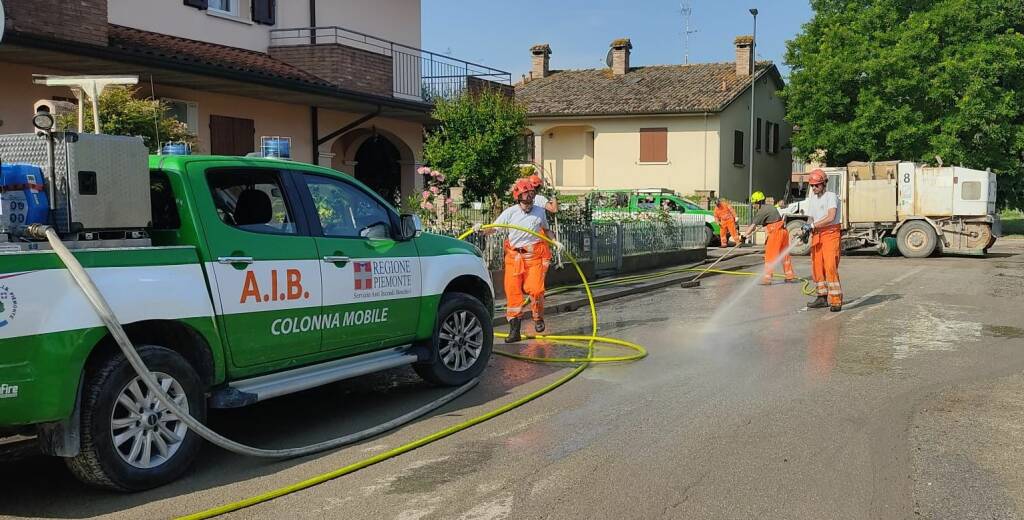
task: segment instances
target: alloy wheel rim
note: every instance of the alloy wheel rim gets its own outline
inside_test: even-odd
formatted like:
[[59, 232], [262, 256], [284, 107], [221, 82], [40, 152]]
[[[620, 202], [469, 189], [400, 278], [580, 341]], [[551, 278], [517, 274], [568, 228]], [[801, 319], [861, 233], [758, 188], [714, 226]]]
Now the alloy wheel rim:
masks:
[[483, 348], [484, 336], [483, 328], [474, 313], [465, 310], [461, 310], [448, 315], [442, 323], [439, 334], [441, 343], [439, 351], [442, 361], [447, 368], [456, 372], [462, 372], [474, 366]]
[[[115, 450], [123, 461], [134, 467], [142, 469], [150, 469], [160, 466], [170, 460], [180, 448], [186, 436], [187, 426], [174, 414], [163, 406], [145, 385], [140, 378], [136, 377], [121, 389], [111, 413], [110, 424], [111, 439]], [[161, 372], [153, 372], [154, 376], [160, 386], [181, 409], [189, 411], [187, 395], [179, 382], [169, 375]]]

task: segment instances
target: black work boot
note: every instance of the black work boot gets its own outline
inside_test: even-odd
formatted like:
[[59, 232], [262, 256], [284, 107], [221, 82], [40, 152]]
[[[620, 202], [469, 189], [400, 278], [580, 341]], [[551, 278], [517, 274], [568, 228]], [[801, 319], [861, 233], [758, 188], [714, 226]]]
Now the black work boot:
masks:
[[543, 318], [535, 318], [534, 321], [534, 328], [537, 333], [541, 333], [545, 331], [546, 327], [545, 323]]
[[520, 318], [513, 318], [509, 320], [509, 327], [510, 327], [508, 335], [505, 339], [505, 343], [513, 343], [517, 342], [521, 340], [521, 322]]
[[830, 307], [830, 311], [833, 312], [839, 312], [842, 310], [842, 306], [840, 305], [833, 305]]
[[807, 304], [807, 308], [824, 308], [829, 307], [826, 296], [819, 296], [814, 300]]

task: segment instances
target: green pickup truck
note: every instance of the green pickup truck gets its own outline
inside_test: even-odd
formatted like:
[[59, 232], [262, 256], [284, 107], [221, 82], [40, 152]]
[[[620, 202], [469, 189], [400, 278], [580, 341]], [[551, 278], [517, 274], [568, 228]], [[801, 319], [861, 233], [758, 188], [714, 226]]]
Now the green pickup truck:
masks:
[[712, 211], [707, 210], [690, 201], [683, 198], [668, 190], [598, 190], [589, 194], [594, 212], [594, 218], [598, 220], [604, 215], [610, 217], [617, 214], [636, 214], [646, 212], [655, 212], [664, 210], [674, 217], [682, 219], [681, 215], [698, 215], [705, 223], [706, 246], [718, 240], [719, 232], [719, 226]]
[[[422, 233], [414, 216], [400, 215], [375, 193], [351, 177], [331, 169], [274, 159], [203, 156], [152, 156], [148, 165], [151, 220], [142, 233], [150, 242], [141, 247], [109, 247], [101, 232], [75, 235], [93, 239], [68, 244], [103, 293], [164, 390], [194, 417], [204, 419], [207, 409], [239, 407], [343, 379], [410, 364], [423, 379], [439, 385], [461, 385], [482, 373], [492, 350], [493, 287], [480, 251], [468, 242]], [[0, 261], [0, 439], [35, 436], [44, 453], [65, 458], [72, 473], [88, 484], [120, 490], [148, 489], [176, 479], [193, 462], [202, 440], [156, 401], [130, 367], [95, 312], [54, 253], [43, 243], [26, 244], [11, 238]], [[86, 195], [112, 186], [101, 178], [74, 200], [81, 206]], [[135, 174], [146, 176], [145, 151]]]

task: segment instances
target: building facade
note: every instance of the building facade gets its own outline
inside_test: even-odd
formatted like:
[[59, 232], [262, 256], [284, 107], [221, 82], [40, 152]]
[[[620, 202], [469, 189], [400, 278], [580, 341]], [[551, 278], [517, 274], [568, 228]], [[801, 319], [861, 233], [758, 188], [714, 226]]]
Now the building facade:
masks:
[[424, 124], [428, 122], [433, 98], [456, 94], [479, 83], [510, 83], [508, 73], [420, 50], [421, 19], [420, 0], [76, 0], [4, 0], [6, 29], [0, 49], [0, 133], [30, 132], [35, 103], [45, 100], [74, 101], [76, 97], [70, 90], [33, 84], [33, 75], [138, 75], [137, 96], [164, 98], [171, 106], [171, 112], [199, 137], [194, 153], [236, 155], [259, 153], [265, 137], [290, 139], [292, 159], [329, 166], [352, 174], [392, 199], [413, 193], [420, 181], [413, 171], [421, 155]]
[[[750, 57], [750, 37], [738, 37], [735, 42], [736, 62], [634, 67], [629, 64], [632, 46], [628, 39], [613, 40], [609, 49], [607, 68], [563, 71], [549, 69], [551, 50], [546, 44], [531, 47], [532, 71], [516, 88], [517, 98], [528, 108], [532, 159], [561, 191], [570, 193], [601, 189], [668, 188], [685, 195], [708, 191], [737, 201], [749, 198], [750, 144], [750, 87], [755, 68]], [[777, 92], [784, 86], [776, 66], [762, 62], [756, 66], [753, 189], [778, 198], [786, 192], [791, 167], [790, 126], [785, 120], [785, 107]]]

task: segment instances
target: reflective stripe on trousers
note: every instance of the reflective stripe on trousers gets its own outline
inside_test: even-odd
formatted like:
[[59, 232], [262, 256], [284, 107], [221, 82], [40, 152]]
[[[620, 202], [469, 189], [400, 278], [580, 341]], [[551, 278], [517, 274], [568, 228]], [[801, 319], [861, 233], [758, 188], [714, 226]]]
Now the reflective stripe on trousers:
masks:
[[783, 220], [765, 225], [765, 229], [767, 236], [764, 256], [765, 260], [764, 273], [764, 281], [771, 282], [773, 275], [774, 267], [778, 261], [779, 256], [784, 255], [782, 259], [782, 264], [786, 279], [790, 280], [795, 279], [795, 274], [792, 266], [791, 257], [788, 253], [789, 245], [789, 234], [784, 225]]
[[535, 320], [543, 318], [544, 308], [545, 279], [547, 270], [550, 263], [551, 253], [546, 243], [539, 242], [529, 246], [530, 251], [522, 253], [513, 249], [506, 241], [505, 248], [505, 264], [504, 287], [507, 300], [506, 315], [508, 319], [521, 317], [525, 302], [525, 295], [529, 295], [531, 300], [531, 311]]
[[843, 302], [843, 295], [838, 270], [840, 255], [841, 233], [839, 225], [830, 225], [813, 231], [811, 246], [812, 273], [818, 296], [826, 296], [830, 306], [841, 306]]

